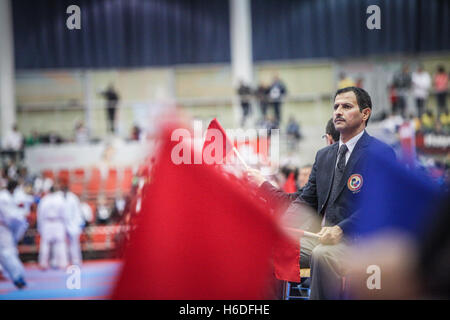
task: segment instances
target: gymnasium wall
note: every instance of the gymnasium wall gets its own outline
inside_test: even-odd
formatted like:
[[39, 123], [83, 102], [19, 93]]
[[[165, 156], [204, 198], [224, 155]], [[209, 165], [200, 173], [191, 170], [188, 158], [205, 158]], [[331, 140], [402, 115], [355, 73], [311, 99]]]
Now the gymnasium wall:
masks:
[[[144, 126], [143, 120], [151, 108], [165, 108], [160, 106], [161, 102], [176, 100], [187, 113], [196, 118], [207, 120], [213, 117], [220, 117], [226, 127], [233, 127], [239, 117], [239, 108], [233, 107], [235, 89], [231, 85], [231, 69], [229, 65], [216, 64], [212, 65], [181, 66], [170, 68], [121, 69], [110, 70], [64, 71], [19, 71], [16, 76], [16, 94], [18, 109], [18, 123], [21, 131], [26, 135], [35, 130], [39, 132], [57, 131], [67, 138], [72, 136], [76, 121], [85, 120], [84, 106], [88, 103], [92, 109], [92, 128], [94, 136], [103, 137], [106, 133], [106, 122], [103, 99], [98, 93], [105, 89], [109, 83], [114, 83], [121, 97], [119, 115], [119, 132], [123, 137], [128, 135], [134, 122]], [[383, 86], [392, 74], [399, 69], [404, 61], [410, 61], [412, 69], [418, 60], [422, 61], [427, 71], [433, 74], [440, 63], [450, 70], [450, 54], [440, 54], [407, 59], [395, 57], [372, 58], [334, 61], [324, 60], [314, 60], [260, 63], [255, 64], [255, 83], [270, 83], [274, 74], [278, 74], [286, 83], [289, 95], [282, 114], [284, 123], [291, 114], [297, 116], [299, 120], [308, 119], [308, 124], [319, 125], [324, 124], [330, 113], [328, 108], [336, 86], [338, 73], [342, 70], [355, 77], [361, 74], [368, 79], [365, 83], [370, 93], [375, 96], [378, 89], [384, 96], [376, 103], [379, 110], [387, 108], [386, 92]], [[375, 80], [383, 83], [376, 88], [370, 88]], [[430, 96], [430, 105], [435, 106], [434, 98]], [[377, 78], [371, 82], [371, 77]]]

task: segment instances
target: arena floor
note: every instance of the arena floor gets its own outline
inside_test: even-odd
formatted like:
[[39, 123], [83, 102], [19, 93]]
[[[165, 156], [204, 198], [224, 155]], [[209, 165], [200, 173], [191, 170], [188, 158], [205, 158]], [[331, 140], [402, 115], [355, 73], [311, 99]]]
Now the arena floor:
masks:
[[81, 284], [80, 289], [68, 289], [66, 283], [71, 274], [61, 270], [51, 270], [44, 271], [40, 270], [36, 264], [28, 264], [25, 266], [26, 270], [26, 280], [28, 285], [25, 289], [19, 290], [15, 288], [11, 281], [4, 279], [0, 281], [0, 300], [45, 300], [49, 299], [76, 300], [81, 300], [85, 299], [94, 300], [98, 300], [107, 299], [116, 279], [115, 277], [120, 267], [120, 262], [117, 260], [98, 260], [96, 261], [88, 261], [83, 264], [81, 268]]

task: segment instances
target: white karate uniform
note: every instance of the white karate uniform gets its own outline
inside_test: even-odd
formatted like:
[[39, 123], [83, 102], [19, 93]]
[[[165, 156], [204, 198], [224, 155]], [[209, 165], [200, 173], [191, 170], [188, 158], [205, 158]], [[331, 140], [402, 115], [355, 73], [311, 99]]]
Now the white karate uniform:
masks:
[[15, 189], [13, 194], [13, 198], [17, 206], [18, 206], [22, 209], [21, 213], [23, 222], [23, 224], [18, 227], [15, 234], [15, 238], [17, 242], [20, 241], [28, 228], [28, 224], [26, 221], [26, 217], [29, 215], [31, 207], [34, 201], [34, 197], [28, 194], [19, 186]]
[[17, 206], [14, 200], [13, 195], [6, 190], [2, 190], [0, 193], [0, 264], [9, 278], [14, 281], [24, 277], [25, 272], [22, 264], [19, 258], [17, 247], [17, 243], [20, 239], [28, 225], [25, 219], [25, 210]]
[[81, 265], [82, 259], [80, 244], [80, 236], [84, 224], [84, 220], [82, 216], [81, 205], [79, 199], [75, 194], [71, 192], [63, 193], [65, 201], [65, 218], [66, 230], [68, 238], [68, 243], [70, 258], [72, 264]]
[[40, 233], [39, 264], [43, 268], [48, 268], [50, 251], [52, 251], [53, 261], [55, 261], [55, 266], [59, 268], [66, 268], [68, 264], [68, 257], [66, 241], [65, 210], [65, 200], [61, 192], [55, 192], [47, 195], [42, 198], [38, 206], [37, 213], [38, 232]]

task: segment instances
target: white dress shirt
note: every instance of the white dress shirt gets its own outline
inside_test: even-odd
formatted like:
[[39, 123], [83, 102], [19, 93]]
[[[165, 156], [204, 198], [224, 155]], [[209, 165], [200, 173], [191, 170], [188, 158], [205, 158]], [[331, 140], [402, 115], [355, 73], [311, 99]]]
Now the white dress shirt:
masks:
[[[345, 164], [347, 164], [348, 160], [349, 159], [352, 152], [358, 141], [362, 136], [364, 134], [365, 130], [363, 130], [358, 134], [345, 143], [348, 149], [347, 153], [345, 155]], [[340, 138], [339, 143], [339, 149], [344, 144]], [[336, 161], [336, 167], [339, 160], [338, 158]]]

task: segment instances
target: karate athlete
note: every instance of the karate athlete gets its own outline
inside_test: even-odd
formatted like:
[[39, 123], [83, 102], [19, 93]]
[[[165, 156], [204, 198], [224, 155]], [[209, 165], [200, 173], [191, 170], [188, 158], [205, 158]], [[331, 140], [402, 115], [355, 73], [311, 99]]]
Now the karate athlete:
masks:
[[68, 245], [71, 264], [78, 265], [82, 264], [82, 258], [80, 246], [80, 236], [84, 225], [84, 221], [81, 210], [81, 205], [78, 197], [73, 193], [69, 191], [68, 185], [65, 181], [62, 184], [62, 192], [64, 199], [65, 207], [65, 215], [64, 213], [66, 230], [68, 241]]
[[26, 285], [24, 278], [25, 273], [23, 265], [20, 260], [18, 255], [17, 244], [23, 235], [28, 226], [25, 217], [26, 213], [26, 209], [18, 207], [14, 200], [13, 193], [17, 186], [17, 182], [13, 180], [9, 180], [6, 190], [0, 191], [0, 264], [6, 274], [13, 282], [16, 287], [20, 289], [24, 288]]
[[50, 251], [53, 257], [51, 261], [55, 261], [55, 265], [51, 267], [63, 268], [61, 269], [67, 268], [68, 262], [66, 239], [65, 212], [65, 200], [62, 192], [56, 191], [57, 186], [51, 188], [50, 193], [43, 197], [38, 205], [37, 216], [38, 231], [41, 237], [39, 252], [39, 264], [41, 268], [45, 270], [48, 269], [49, 265]]

